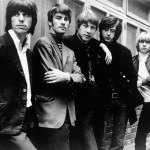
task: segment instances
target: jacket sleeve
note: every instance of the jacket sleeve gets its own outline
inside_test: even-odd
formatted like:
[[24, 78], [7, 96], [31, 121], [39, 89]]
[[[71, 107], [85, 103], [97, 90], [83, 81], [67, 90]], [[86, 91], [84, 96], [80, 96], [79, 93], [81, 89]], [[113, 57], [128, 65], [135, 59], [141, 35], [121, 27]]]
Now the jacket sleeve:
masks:
[[[67, 61], [67, 63], [70, 62], [74, 63], [73, 64], [73, 68], [70, 73], [72, 79], [74, 83], [83, 83], [85, 79], [83, 74], [81, 73], [81, 69], [80, 68], [77, 64], [77, 63], [74, 52], [72, 50], [68, 50], [70, 51], [67, 53], [69, 53], [69, 57]], [[67, 70], [65, 67], [65, 72], [67, 72]]]

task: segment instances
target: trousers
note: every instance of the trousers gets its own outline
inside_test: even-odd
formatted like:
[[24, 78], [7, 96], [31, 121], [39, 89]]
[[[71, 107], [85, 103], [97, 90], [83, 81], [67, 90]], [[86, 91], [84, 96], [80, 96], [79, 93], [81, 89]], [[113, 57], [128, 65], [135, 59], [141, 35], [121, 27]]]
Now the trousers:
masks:
[[27, 137], [26, 133], [22, 132], [18, 135], [13, 136], [11, 135], [0, 135], [0, 150], [36, 150], [36, 148], [34, 146], [31, 142], [29, 138]]
[[69, 134], [70, 122], [69, 117], [67, 114], [66, 117], [64, 124], [59, 128], [58, 129], [54, 128], [46, 128], [37, 126], [33, 127], [30, 133], [30, 136], [31, 140], [34, 144], [38, 150], [68, 150], [70, 149]]
[[147, 136], [150, 131], [150, 102], [146, 102], [148, 103], [144, 103], [143, 106], [140, 116], [137, 130], [135, 141], [135, 150], [146, 150], [146, 140]]
[[[103, 149], [108, 149], [108, 145], [106, 145], [104, 144], [108, 142], [108, 139], [110, 142], [109, 149], [112, 150], [123, 150], [123, 143], [126, 129], [128, 118], [127, 110], [127, 106], [125, 104], [124, 100], [121, 98], [113, 98], [115, 99], [111, 99], [111, 101], [110, 105], [105, 106], [105, 118], [103, 139]], [[107, 136], [106, 138], [107, 132], [107, 126], [112, 128], [108, 130], [111, 130], [112, 134], [109, 138]], [[112, 121], [110, 121], [110, 118], [112, 118]], [[111, 122], [111, 126], [110, 124]]]
[[80, 111], [80, 115], [77, 115], [77, 120], [75, 128], [72, 130], [71, 135], [71, 150], [98, 150], [97, 144], [96, 141], [94, 134], [94, 133], [91, 121], [91, 117], [93, 113], [93, 111], [89, 111], [85, 113], [81, 112]]

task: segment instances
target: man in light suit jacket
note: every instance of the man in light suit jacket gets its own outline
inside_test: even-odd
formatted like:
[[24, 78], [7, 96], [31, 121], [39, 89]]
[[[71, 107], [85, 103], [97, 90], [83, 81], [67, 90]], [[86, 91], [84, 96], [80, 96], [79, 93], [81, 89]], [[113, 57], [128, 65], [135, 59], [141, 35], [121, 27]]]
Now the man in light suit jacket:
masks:
[[36, 150], [36, 149], [31, 142], [27, 136], [28, 127], [32, 124], [31, 120], [33, 112], [31, 108], [32, 79], [31, 70], [31, 53], [29, 49], [30, 47], [30, 43], [29, 33], [33, 34], [37, 20], [37, 8], [34, 2], [27, 0], [11, 0], [8, 4], [6, 10], [6, 25], [5, 29], [6, 33], [0, 37], [0, 149], [3, 150]]
[[63, 4], [56, 4], [56, 6], [51, 9], [47, 14], [48, 18], [48, 23], [50, 28], [50, 32], [45, 36], [40, 38], [36, 43], [33, 50], [33, 62], [34, 66], [33, 68], [36, 97], [36, 109], [38, 120], [38, 126], [40, 126], [36, 128], [36, 133], [37, 133], [35, 141], [39, 149], [46, 150], [69, 150], [69, 128], [70, 124], [74, 127], [76, 117], [75, 117], [74, 94], [74, 88], [83, 82], [83, 77], [81, 73], [80, 69], [77, 65], [74, 54], [74, 52], [65, 46], [62, 41], [62, 37], [67, 31], [69, 27], [71, 20], [71, 11], [67, 5]]

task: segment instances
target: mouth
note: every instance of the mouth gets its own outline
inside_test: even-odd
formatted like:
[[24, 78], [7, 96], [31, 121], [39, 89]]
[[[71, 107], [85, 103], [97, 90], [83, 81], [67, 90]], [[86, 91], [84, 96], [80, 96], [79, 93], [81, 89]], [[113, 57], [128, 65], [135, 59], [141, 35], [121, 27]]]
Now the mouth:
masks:
[[112, 40], [108, 37], [104, 38], [109, 41], [110, 40]]
[[142, 50], [147, 51], [147, 48], [143, 48]]
[[17, 25], [17, 27], [22, 28], [26, 28], [26, 26], [24, 25]]
[[88, 35], [83, 35], [86, 37], [84, 38], [90, 39], [92, 37]]
[[66, 28], [64, 27], [60, 27], [61, 30], [66, 30]]

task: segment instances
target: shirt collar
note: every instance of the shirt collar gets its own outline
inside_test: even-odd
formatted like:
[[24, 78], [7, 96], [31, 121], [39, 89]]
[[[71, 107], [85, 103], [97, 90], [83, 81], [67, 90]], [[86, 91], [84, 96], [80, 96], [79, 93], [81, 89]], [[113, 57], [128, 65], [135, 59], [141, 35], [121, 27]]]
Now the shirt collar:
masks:
[[27, 51], [27, 49], [30, 49], [30, 34], [27, 34], [26, 37], [26, 41], [24, 47], [22, 47], [21, 41], [20, 41], [15, 32], [13, 29], [10, 29], [8, 32], [12, 38], [17, 49], [18, 50], [19, 50], [23, 53]]
[[146, 61], [146, 60], [149, 55], [149, 53], [145, 54], [142, 54], [139, 50], [139, 56], [140, 60], [143, 59]]

